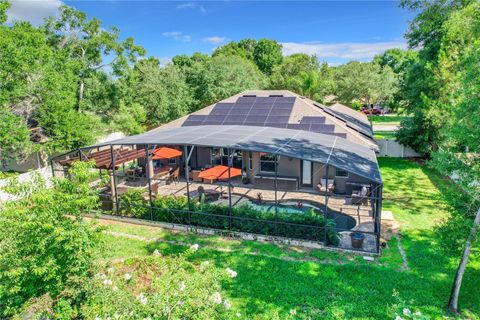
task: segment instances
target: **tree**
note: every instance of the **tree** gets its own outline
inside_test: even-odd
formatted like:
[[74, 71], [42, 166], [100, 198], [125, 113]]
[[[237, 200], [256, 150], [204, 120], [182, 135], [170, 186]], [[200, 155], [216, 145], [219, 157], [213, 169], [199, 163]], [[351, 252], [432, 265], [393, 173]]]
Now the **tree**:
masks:
[[[159, 60], [150, 56], [150, 58], [138, 61], [130, 73], [128, 77], [120, 81], [123, 93], [121, 99], [125, 108], [132, 110], [136, 110], [136, 122], [145, 123], [152, 126], [156, 126], [176, 119], [190, 112], [192, 105], [192, 95], [190, 87], [187, 85], [185, 76], [180, 67], [174, 64], [161, 69]], [[146, 116], [142, 116], [142, 112], [141, 107], [144, 111]]]
[[282, 45], [277, 42], [277, 41], [269, 39], [261, 39], [255, 46], [253, 54], [253, 59], [255, 63], [262, 72], [268, 75], [270, 75], [274, 67], [282, 62], [283, 58], [282, 53]]
[[0, 3], [0, 25], [7, 21], [8, 16], [7, 15], [7, 10], [9, 9], [10, 5], [10, 3], [9, 2], [5, 0], [1, 0]]
[[[371, 104], [380, 102], [390, 98], [394, 93], [396, 89], [396, 78], [390, 67], [386, 66], [382, 68], [377, 64], [372, 62], [366, 63], [353, 61], [339, 67], [337, 76], [338, 78], [336, 94], [341, 101], [350, 104], [355, 100], [364, 101], [371, 109]], [[370, 122], [372, 121], [370, 116]]]
[[1, 205], [0, 234], [0, 242], [2, 246], [0, 253], [0, 301], [2, 318], [11, 316], [30, 299], [47, 294], [54, 298], [61, 294], [67, 286], [81, 283], [89, 274], [100, 243], [99, 230], [97, 226], [84, 220], [84, 215], [99, 205], [98, 193], [89, 186], [95, 173], [90, 170], [91, 164], [80, 162], [74, 164], [70, 171], [71, 179], [55, 180], [51, 189], [45, 187], [45, 182], [40, 176], [36, 176], [33, 181], [24, 182], [12, 181], [5, 191], [21, 196], [19, 200], [9, 201]]
[[0, 106], [0, 163], [7, 160], [23, 158], [22, 155], [28, 152], [31, 147], [30, 140], [30, 133], [26, 125], [19, 116], [12, 113], [4, 107]]
[[[69, 54], [70, 58], [75, 60], [77, 64], [79, 80], [79, 85], [77, 103], [77, 111], [81, 110], [85, 87], [85, 80], [92, 76], [96, 71], [106, 67], [111, 67], [115, 75], [122, 75], [127, 67], [129, 62], [135, 62], [138, 56], [142, 56], [146, 53], [143, 48], [135, 44], [133, 38], [128, 38], [123, 41], [119, 41], [120, 31], [114, 27], [108, 30], [101, 27], [101, 22], [95, 18], [88, 20], [85, 13], [76, 10], [67, 6], [60, 6], [60, 14], [58, 19], [49, 18], [45, 26], [45, 29], [53, 46], [59, 50], [66, 50]], [[110, 56], [111, 62], [104, 62], [104, 56]]]
[[266, 85], [266, 78], [253, 63], [238, 56], [227, 56], [222, 55], [214, 57], [206, 63], [196, 63], [189, 72], [188, 81], [194, 92], [195, 100], [199, 102], [199, 107], [205, 106], [226, 98], [242, 91], [256, 89], [263, 89]]

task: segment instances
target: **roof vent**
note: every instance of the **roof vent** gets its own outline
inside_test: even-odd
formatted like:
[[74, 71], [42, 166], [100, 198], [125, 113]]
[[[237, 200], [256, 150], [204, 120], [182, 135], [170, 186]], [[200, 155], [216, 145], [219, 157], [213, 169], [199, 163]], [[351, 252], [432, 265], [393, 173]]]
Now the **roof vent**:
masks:
[[273, 95], [269, 95], [269, 97], [285, 97], [283, 95], [279, 94], [271, 94]]
[[243, 95], [243, 97], [257, 97], [257, 96], [253, 94], [254, 95], [245, 94], [247, 95]]

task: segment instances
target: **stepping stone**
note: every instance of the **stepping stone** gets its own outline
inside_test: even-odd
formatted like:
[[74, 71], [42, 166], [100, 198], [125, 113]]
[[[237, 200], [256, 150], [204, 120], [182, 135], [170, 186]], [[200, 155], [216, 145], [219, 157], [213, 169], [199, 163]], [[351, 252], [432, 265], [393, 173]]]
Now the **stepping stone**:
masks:
[[392, 211], [382, 211], [381, 215], [381, 219], [384, 220], [389, 220], [393, 221], [396, 219], [394, 219]]
[[363, 256], [363, 259], [367, 261], [374, 261], [374, 257], [370, 256]]

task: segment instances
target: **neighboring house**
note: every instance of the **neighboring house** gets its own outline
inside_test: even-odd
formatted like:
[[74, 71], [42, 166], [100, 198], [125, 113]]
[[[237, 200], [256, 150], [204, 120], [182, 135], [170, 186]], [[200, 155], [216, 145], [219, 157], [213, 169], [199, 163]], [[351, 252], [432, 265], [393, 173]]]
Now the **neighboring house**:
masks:
[[[338, 103], [328, 107], [288, 91], [248, 91], [236, 95], [145, 133], [95, 145], [54, 159], [56, 173], [62, 173], [75, 160], [95, 159], [97, 168], [109, 171], [113, 179], [104, 193], [110, 197], [117, 214], [121, 211], [122, 194], [131, 188], [144, 188], [149, 191], [146, 195], [153, 207], [156, 199], [164, 195], [181, 195], [190, 198], [198, 192], [211, 196], [212, 203], [225, 204], [229, 206], [229, 223], [217, 228], [252, 233], [280, 236], [302, 240], [311, 240], [345, 248], [356, 248], [348, 236], [352, 230], [362, 233], [366, 238], [363, 250], [379, 252], [382, 182], [375, 153], [378, 149], [366, 116]], [[236, 228], [232, 208], [248, 202], [258, 210], [274, 210], [276, 219], [247, 219], [275, 226], [272, 230], [266, 227], [254, 230], [242, 227]], [[335, 231], [342, 236], [339, 242], [327, 239], [328, 228], [301, 224], [295, 209], [313, 208], [335, 223]], [[290, 207], [292, 221], [279, 221], [278, 209], [285, 206]], [[190, 208], [188, 223], [180, 219], [182, 224], [199, 225], [192, 216]], [[297, 231], [282, 234], [285, 223]], [[227, 196], [221, 187], [226, 180], [230, 186]], [[214, 218], [209, 214], [194, 211], [193, 214], [206, 214], [203, 221]], [[305, 227], [317, 228], [313, 235]], [[260, 203], [267, 208], [258, 208]]]

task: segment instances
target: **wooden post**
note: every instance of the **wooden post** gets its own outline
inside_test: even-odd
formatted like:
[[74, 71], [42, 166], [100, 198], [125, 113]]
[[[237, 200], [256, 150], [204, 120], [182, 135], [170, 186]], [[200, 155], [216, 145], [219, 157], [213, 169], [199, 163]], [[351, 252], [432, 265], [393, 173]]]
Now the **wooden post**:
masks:
[[116, 176], [115, 162], [113, 149], [113, 145], [110, 146], [111, 162], [111, 173], [112, 171], [111, 179], [110, 184], [111, 182], [111, 188], [112, 204], [115, 198], [115, 208], [117, 215], [119, 215], [118, 196], [117, 192], [117, 188], [115, 176]]

